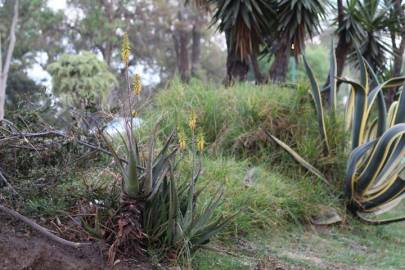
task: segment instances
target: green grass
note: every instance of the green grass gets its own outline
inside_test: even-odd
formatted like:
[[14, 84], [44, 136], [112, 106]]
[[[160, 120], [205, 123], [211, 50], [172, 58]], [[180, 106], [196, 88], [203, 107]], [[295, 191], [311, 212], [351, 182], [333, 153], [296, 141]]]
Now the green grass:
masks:
[[203, 84], [198, 81], [192, 81], [188, 86], [177, 81], [173, 81], [168, 89], [160, 91], [155, 97], [152, 103], [141, 116], [145, 121], [144, 128], [141, 132], [147, 135], [160, 117], [161, 133], [167, 136], [173, 129], [183, 130], [190, 139], [191, 134], [187, 124], [189, 115], [193, 111], [197, 116], [198, 133], [204, 133], [208, 147], [208, 154], [212, 157], [229, 156], [249, 161], [254, 164], [267, 164], [272, 166], [285, 168], [285, 172], [294, 172], [306, 173], [301, 168], [287, 153], [274, 143], [264, 134], [263, 130], [269, 131], [274, 135], [290, 145], [307, 160], [329, 175], [334, 179], [343, 179], [346, 153], [343, 148], [346, 134], [341, 131], [342, 122], [340, 117], [336, 123], [328, 121], [327, 125], [329, 133], [333, 133], [332, 151], [334, 155], [323, 157], [322, 150], [314, 108], [306, 85], [299, 84], [295, 87], [284, 87], [277, 85], [254, 86], [248, 83], [237, 85], [231, 88], [227, 88]]
[[[253, 167], [246, 161], [223, 157], [213, 159], [206, 157], [202, 160], [203, 171], [198, 184], [205, 189], [201, 199], [203, 205], [219, 187], [224, 187], [224, 202], [217, 210], [218, 214], [229, 215], [238, 213], [223, 233], [229, 236], [247, 235], [258, 230], [270, 230], [274, 228], [286, 226], [291, 223], [298, 225], [309, 220], [311, 215], [319, 205], [338, 206], [338, 201], [332, 193], [326, 191], [324, 187], [315, 179], [303, 176], [298, 176], [291, 178], [281, 174], [277, 169], [270, 170], [262, 165]], [[181, 165], [185, 175], [189, 175], [190, 161], [187, 157]], [[253, 171], [250, 184], [245, 182], [245, 176], [249, 171]]]
[[405, 260], [403, 256], [404, 248], [404, 224], [395, 224], [383, 227], [372, 227], [350, 220], [348, 224], [342, 226], [323, 228], [306, 228], [289, 226], [288, 229], [275, 231], [270, 234], [265, 232], [260, 232], [248, 238], [231, 239], [226, 242], [216, 242], [212, 244], [217, 248], [231, 251], [234, 255], [204, 250], [196, 254], [193, 262], [196, 269], [252, 269], [269, 254], [289, 267], [296, 265], [310, 269], [404, 269]]

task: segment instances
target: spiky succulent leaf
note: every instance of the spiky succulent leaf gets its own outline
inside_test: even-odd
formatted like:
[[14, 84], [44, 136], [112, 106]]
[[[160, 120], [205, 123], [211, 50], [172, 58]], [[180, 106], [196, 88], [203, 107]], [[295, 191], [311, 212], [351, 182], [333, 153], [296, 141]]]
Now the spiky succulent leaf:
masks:
[[325, 146], [326, 153], [329, 153], [330, 149], [326, 129], [324, 113], [321, 94], [319, 86], [311, 68], [307, 62], [306, 59], [305, 55], [303, 56], [305, 69], [311, 85], [311, 91], [315, 106], [317, 116], [318, 124], [321, 136], [324, 142]]
[[136, 155], [134, 150], [132, 146], [129, 149], [129, 154], [128, 152], [129, 157], [127, 166], [128, 174], [127, 172], [127, 177], [124, 177], [124, 190], [127, 195], [131, 198], [135, 198], [139, 195], [138, 192], [139, 192], [140, 180], [138, 177], [138, 172]]
[[309, 163], [295, 151], [283, 142], [277, 138], [266, 131], [266, 134], [274, 141], [285, 150], [300, 164], [310, 172], [312, 173], [319, 178], [325, 183], [329, 185], [329, 183], [326, 177], [317, 169]]

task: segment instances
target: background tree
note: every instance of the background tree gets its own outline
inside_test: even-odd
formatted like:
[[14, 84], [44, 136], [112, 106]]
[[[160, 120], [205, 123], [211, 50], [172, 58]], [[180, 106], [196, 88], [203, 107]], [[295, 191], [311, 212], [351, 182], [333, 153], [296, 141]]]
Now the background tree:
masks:
[[346, 5], [344, 5], [343, 0], [337, 0], [337, 15], [334, 21], [334, 25], [338, 26], [335, 32], [338, 37], [337, 45], [335, 49], [336, 61], [336, 72], [339, 77], [342, 75], [348, 54], [353, 50], [355, 44], [359, 44], [367, 35], [365, 30], [360, 20], [359, 15], [357, 11], [358, 0], [346, 0]]
[[[0, 1], [0, 32], [3, 48], [3, 54], [1, 59], [4, 79], [8, 64], [10, 64], [8, 78], [23, 78], [25, 82], [17, 85], [15, 79], [11, 84], [9, 80], [3, 90], [7, 95], [5, 102], [11, 107], [16, 106], [14, 97], [19, 96], [36, 96], [37, 87], [23, 89], [20, 87], [24, 85], [28, 86], [27, 81], [26, 71], [31, 68], [36, 64], [45, 67], [49, 61], [56, 58], [59, 54], [65, 50], [62, 44], [63, 34], [63, 13], [54, 11], [49, 8], [46, 0], [21, 0], [17, 1], [11, 0]], [[11, 49], [10, 42], [14, 39], [10, 31], [13, 25], [14, 11], [17, 3], [18, 5], [18, 21], [14, 35], [15, 37], [14, 49], [12, 53], [12, 57], [7, 61], [7, 50]], [[18, 91], [18, 93], [13, 93], [13, 91]]]
[[319, 33], [320, 21], [325, 17], [325, 2], [321, 0], [316, 0], [294, 1], [283, 0], [276, 2], [277, 15], [276, 20], [277, 31], [274, 33], [269, 33], [270, 35], [268, 45], [271, 49], [270, 50], [274, 57], [273, 63], [269, 71], [270, 79], [273, 81], [285, 82], [288, 69], [288, 60], [292, 52], [296, 57], [301, 54], [305, 47], [305, 41], [308, 37], [312, 38], [315, 34]]
[[[397, 77], [401, 75], [403, 64], [403, 57], [405, 49], [405, 14], [404, 7], [401, 0], [386, 0], [386, 6], [389, 11], [389, 18], [391, 23], [388, 26], [393, 54], [392, 76]], [[397, 87], [393, 89], [389, 89], [386, 95], [386, 100], [388, 105], [393, 102], [397, 91]]]
[[83, 16], [77, 16], [65, 19], [65, 24], [74, 47], [75, 51], [86, 50], [101, 54], [108, 66], [113, 67], [113, 58], [119, 55], [115, 52], [120, 46], [120, 38], [116, 31], [121, 28], [123, 32], [130, 25], [129, 20], [135, 20], [135, 13], [129, 9], [130, 5], [130, 1], [124, 0], [69, 0], [66, 5], [78, 13], [86, 14]]
[[98, 59], [97, 56], [89, 52], [83, 52], [78, 55], [63, 55], [55, 62], [48, 66], [48, 70], [52, 76], [53, 88], [54, 94], [61, 98], [64, 103], [77, 108], [84, 112], [95, 107], [99, 108], [106, 104], [107, 97], [111, 90], [117, 83], [115, 76], [108, 69], [106, 63]]
[[203, 74], [208, 71], [203, 67], [209, 67], [207, 62], [203, 66], [200, 62], [201, 52], [217, 50], [220, 45], [211, 41], [215, 33], [207, 30], [207, 13], [190, 6], [184, 6], [184, 2], [180, 0], [171, 1], [155, 0], [140, 0], [135, 2], [127, 0], [68, 0], [68, 7], [78, 13], [86, 14], [86, 16], [78, 16], [73, 19], [66, 18], [65, 21], [69, 36], [72, 41], [74, 51], [88, 50], [101, 54], [110, 67], [118, 73], [123, 74], [123, 68], [119, 61], [119, 39], [123, 32], [127, 32], [134, 50], [134, 55], [129, 61], [129, 69], [142, 67], [146, 72], [160, 78], [161, 82], [165, 83], [167, 79], [173, 77], [176, 73], [187, 82], [191, 75], [203, 78]]
[[243, 81], [247, 79], [247, 75], [249, 68], [249, 59], [255, 57], [264, 41], [264, 37], [265, 33], [270, 33], [272, 26], [270, 19], [275, 17], [275, 12], [270, 2], [263, 0], [238, 0], [236, 1], [209, 1], [216, 5], [213, 17], [213, 21], [218, 24], [219, 31], [225, 33], [227, 48], [227, 60], [226, 69], [227, 71], [226, 82], [229, 83], [233, 81]]
[[14, 4], [14, 8], [12, 20], [9, 32], [8, 44], [4, 60], [3, 61], [2, 48], [1, 31], [0, 34], [0, 121], [4, 120], [5, 109], [6, 89], [7, 81], [13, 53], [15, 48], [16, 38], [16, 32], [18, 17], [19, 2], [20, 1], [16, 0]]
[[[392, 55], [392, 51], [387, 40], [389, 36], [388, 27], [392, 22], [387, 14], [389, 14], [389, 10], [381, 4], [380, 0], [368, 0], [366, 1], [358, 1], [357, 7], [355, 11], [356, 13], [356, 17], [360, 22], [366, 34], [362, 39], [360, 44], [360, 48], [363, 56], [376, 72], [382, 74], [387, 68], [388, 56]], [[355, 58], [353, 53], [353, 58]]]

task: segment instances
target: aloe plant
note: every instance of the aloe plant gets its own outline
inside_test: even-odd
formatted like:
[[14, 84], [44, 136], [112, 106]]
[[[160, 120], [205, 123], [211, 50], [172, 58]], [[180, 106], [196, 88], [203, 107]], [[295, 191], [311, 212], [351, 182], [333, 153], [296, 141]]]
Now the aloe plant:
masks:
[[[351, 89], [346, 110], [346, 127], [351, 130], [351, 153], [347, 163], [345, 186], [345, 191], [348, 201], [348, 209], [363, 220], [375, 224], [384, 224], [401, 220], [405, 220], [405, 217], [383, 220], [371, 220], [365, 216], [371, 213], [377, 215], [384, 213], [398, 204], [405, 195], [405, 164], [404, 160], [405, 152], [405, 94], [403, 89], [398, 101], [393, 103], [387, 112], [383, 93], [384, 89], [402, 86], [405, 81], [405, 76], [393, 78], [384, 82], [380, 82], [368, 63], [364, 59], [357, 48], [360, 78], [359, 82], [343, 78], [335, 78], [336, 63], [333, 48], [331, 54], [331, 70], [329, 86], [330, 92], [330, 105], [329, 110], [333, 118], [336, 108], [336, 97], [337, 85], [343, 83], [350, 85]], [[311, 86], [311, 92], [315, 105], [320, 133], [324, 143], [325, 155], [329, 155], [329, 139], [326, 132], [325, 123], [325, 110], [322, 102], [321, 91], [309, 65], [304, 56], [304, 63]], [[326, 177], [291, 148], [270, 134], [268, 135], [289, 153], [303, 166], [325, 182]]]
[[[132, 126], [134, 114], [131, 110], [135, 106], [131, 91], [139, 97], [141, 90], [140, 75], [135, 75], [132, 89], [129, 81], [128, 64], [130, 49], [128, 38], [125, 34], [122, 52], [123, 61], [126, 66], [125, 72], [128, 85], [128, 96], [125, 114], [125, 134], [118, 133], [121, 139], [126, 159], [121, 158], [119, 154], [105, 134], [101, 133], [108, 145], [122, 176], [121, 204], [119, 209], [113, 218], [114, 235], [109, 252], [109, 263], [114, 262], [116, 252], [120, 248], [126, 249], [130, 248], [141, 251], [146, 247], [157, 249], [172, 259], [185, 259], [184, 262], [189, 262], [190, 255], [197, 249], [207, 243], [210, 238], [224, 228], [230, 219], [221, 217], [214, 218], [214, 212], [221, 202], [223, 193], [219, 191], [202, 211], [198, 205], [198, 196], [202, 191], [195, 192], [195, 185], [201, 169], [197, 169], [193, 161], [192, 176], [188, 181], [183, 182], [179, 180], [178, 163], [179, 146], [176, 142], [177, 136], [173, 131], [159, 151], [156, 150], [156, 136], [159, 125], [154, 128], [147, 143], [141, 146]], [[201, 152], [205, 142], [199, 139], [198, 148]], [[194, 132], [196, 124], [196, 118], [194, 115], [191, 127]], [[195, 144], [192, 149], [194, 159], [197, 155]], [[186, 147], [184, 137], [179, 149]]]

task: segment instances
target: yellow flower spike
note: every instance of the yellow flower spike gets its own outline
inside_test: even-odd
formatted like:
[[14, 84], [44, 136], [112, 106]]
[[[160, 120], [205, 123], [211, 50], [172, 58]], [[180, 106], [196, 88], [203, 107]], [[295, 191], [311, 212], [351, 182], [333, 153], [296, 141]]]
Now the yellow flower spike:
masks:
[[195, 113], [196, 112], [192, 111], [189, 117], [189, 119], [188, 124], [191, 130], [195, 130], [197, 122], [197, 118]]
[[180, 151], [184, 151], [186, 148], [186, 137], [184, 133], [185, 132], [180, 131], [178, 134], [179, 147]]
[[139, 74], [135, 74], [133, 78], [133, 90], [135, 94], [139, 96], [142, 90], [141, 77]]
[[205, 146], [205, 139], [203, 134], [201, 133], [200, 133], [197, 139], [197, 147], [198, 151], [202, 152], [204, 150]]
[[127, 33], [124, 33], [122, 44], [121, 52], [121, 56], [123, 63], [127, 66], [129, 61], [129, 57], [131, 48], [130, 47], [129, 38]]
[[137, 111], [133, 111], [132, 113], [132, 117], [135, 118], [138, 116], [138, 112]]

